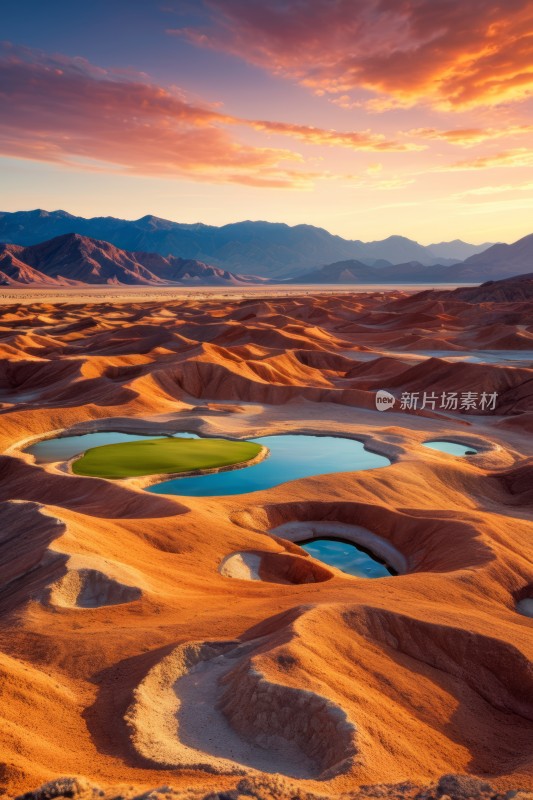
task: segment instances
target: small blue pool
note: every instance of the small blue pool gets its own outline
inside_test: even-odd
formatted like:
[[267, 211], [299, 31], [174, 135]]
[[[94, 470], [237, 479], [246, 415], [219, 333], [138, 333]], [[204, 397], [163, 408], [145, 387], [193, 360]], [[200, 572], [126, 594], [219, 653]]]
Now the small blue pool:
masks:
[[444, 453], [456, 456], [476, 455], [478, 451], [469, 445], [464, 445], [453, 442], [436, 440], [434, 441], [429, 441], [424, 443], [424, 446]]
[[395, 573], [371, 554], [352, 543], [332, 538], [321, 538], [299, 543], [310, 555], [326, 564], [337, 568], [350, 575], [362, 578], [372, 578], [389, 577]]

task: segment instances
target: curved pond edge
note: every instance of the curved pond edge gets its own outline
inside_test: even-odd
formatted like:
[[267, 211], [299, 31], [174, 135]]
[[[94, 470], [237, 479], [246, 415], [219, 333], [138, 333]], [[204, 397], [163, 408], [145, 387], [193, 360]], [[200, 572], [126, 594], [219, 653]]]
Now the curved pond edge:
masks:
[[[422, 446], [428, 449], [456, 458], [464, 458], [468, 456], [478, 456], [485, 451], [478, 444], [475, 445], [469, 442], [466, 442], [464, 438], [454, 437], [452, 436], [445, 439], [444, 438], [434, 439], [428, 439], [421, 442]], [[439, 447], [433, 446], [438, 444], [447, 445], [455, 445], [471, 452], [459, 453], [449, 453]]]
[[[115, 426], [102, 429], [92, 423], [89, 430], [77, 430], [78, 426], [85, 427], [85, 423], [79, 423], [71, 428], [52, 429], [43, 434], [33, 435], [12, 444], [4, 453], [20, 455], [29, 463], [38, 464], [36, 457], [27, 449], [40, 442], [99, 433], [119, 433], [160, 438], [177, 437], [181, 434], [189, 434], [193, 433], [200, 438], [218, 438], [237, 442], [248, 441], [248, 439], [239, 439], [229, 436], [207, 434], [197, 431], [192, 431], [190, 426], [185, 430], [171, 430], [169, 426], [165, 426], [164, 430], [147, 430], [153, 423], [146, 420], [142, 421], [145, 425], [125, 425], [122, 419], [122, 424]], [[207, 474], [235, 470], [254, 465], [266, 459], [270, 454], [270, 449], [262, 444], [260, 452], [253, 459], [219, 467], [207, 468], [174, 473], [161, 473], [150, 475], [115, 479], [97, 476], [83, 475], [78, 475], [72, 471], [72, 464], [84, 455], [85, 451], [79, 453], [67, 460], [52, 462], [43, 462], [39, 464], [42, 468], [55, 470], [79, 478], [102, 480], [109, 480], [143, 489], [155, 484], [183, 477], [191, 477]]]
[[[69, 428], [53, 429], [37, 435], [29, 436], [12, 444], [8, 450], [29, 463], [38, 464], [47, 471], [58, 472], [80, 478], [91, 478], [101, 480], [109, 480], [134, 489], [150, 490], [152, 486], [161, 485], [182, 478], [192, 478], [215, 473], [244, 469], [249, 466], [253, 466], [268, 458], [270, 454], [270, 448], [265, 445], [261, 445], [263, 449], [252, 459], [225, 466], [180, 472], [116, 478], [87, 475], [77, 475], [72, 470], [72, 464], [84, 455], [85, 450], [67, 460], [48, 462], [38, 462], [36, 456], [27, 451], [29, 447], [44, 441], [89, 435], [100, 433], [116, 433], [163, 438], [192, 434], [200, 438], [216, 438], [239, 442], [265, 437], [286, 436], [299, 436], [348, 440], [359, 443], [365, 451], [382, 458], [387, 462], [371, 469], [383, 469], [398, 460], [398, 453], [390, 453], [390, 447], [366, 433], [346, 433], [310, 430], [307, 426], [303, 430], [260, 432], [254, 431], [247, 434], [245, 438], [238, 438], [218, 432], [212, 433], [198, 430], [194, 420], [188, 420], [186, 429], [178, 430], [167, 421], [161, 423], [135, 418], [128, 420], [124, 418], [101, 418], [103, 419], [77, 423]], [[177, 498], [177, 493], [161, 491], [157, 494], [170, 498]], [[194, 498], [195, 494], [186, 496]]]
[[[62, 464], [69, 475], [80, 478], [88, 478], [102, 480], [108, 480], [125, 484], [134, 485], [139, 488], [146, 488], [155, 484], [162, 483], [168, 480], [185, 477], [194, 477], [202, 475], [211, 474], [236, 470], [257, 464], [264, 460], [270, 455], [270, 451], [268, 447], [262, 445], [258, 454], [251, 459], [217, 467], [197, 469], [171, 473], [159, 473], [142, 476], [138, 476], [123, 478], [112, 478], [100, 476], [79, 475], [73, 472], [72, 467], [75, 462], [81, 458], [85, 453], [77, 455]], [[245, 441], [232, 439], [229, 441]], [[215, 437], [218, 438], [228, 438], [226, 437]], [[170, 494], [169, 497], [176, 496]]]
[[[408, 560], [402, 553], [387, 540], [367, 529], [362, 526], [339, 522], [327, 521], [295, 521], [281, 524], [267, 533], [292, 542], [296, 544], [307, 543], [316, 539], [335, 539], [346, 542], [366, 551], [371, 556], [382, 562], [397, 575], [406, 574], [409, 570]], [[344, 573], [350, 579], [357, 577]]]
[[[242, 438], [216, 433], [205, 433], [200, 430], [194, 430], [194, 420], [190, 420], [186, 429], [177, 430], [166, 421], [159, 423], [139, 418], [100, 418], [102, 419], [79, 422], [68, 428], [53, 429], [44, 433], [34, 434], [11, 444], [5, 451], [4, 455], [23, 454], [33, 463], [37, 462], [34, 455], [28, 452], [28, 448], [41, 442], [100, 433], [114, 433], [162, 438], [193, 434], [200, 438], [218, 438], [233, 441], [248, 441], [269, 436], [307, 436], [344, 439], [359, 442], [365, 451], [383, 457], [390, 463], [373, 469], [382, 469], [395, 463], [398, 459], [398, 454], [387, 444], [376, 439], [374, 434], [345, 432], [340, 433], [306, 428], [295, 430], [281, 430], [251, 432]], [[57, 462], [42, 462], [45, 463], [64, 464], [68, 462], [58, 460]], [[106, 426], [106, 422], [113, 423]]]
[[389, 575], [374, 576], [358, 575], [348, 572], [340, 567], [323, 560], [309, 551], [305, 551], [310, 557], [319, 562], [326, 565], [327, 567], [339, 570], [344, 574], [352, 578], [359, 578], [377, 580], [375, 579], [386, 577], [394, 577], [399, 574], [393, 566], [371, 549], [348, 539], [333, 535], [322, 535], [296, 542], [298, 545], [304, 549], [304, 545], [316, 542], [330, 541], [348, 545], [370, 557], [373, 561], [385, 567]]
[[[144, 433], [145, 427], [140, 425], [141, 430], [137, 429], [137, 426], [119, 425], [111, 427], [94, 427], [93, 420], [89, 430], [78, 430], [77, 427], [84, 427], [86, 423], [77, 423], [71, 428], [64, 428], [54, 429], [38, 434], [34, 434], [13, 443], [4, 451], [4, 455], [22, 455], [31, 463], [39, 464], [43, 466], [51, 464], [67, 464], [67, 460], [61, 460], [45, 462], [38, 462], [36, 456], [29, 451], [29, 447], [48, 441], [52, 441], [95, 434], [122, 434], [136, 436], [158, 438], [171, 438], [176, 436], [194, 434], [201, 438], [215, 438], [190, 430], [190, 426], [184, 430], [169, 430], [168, 426], [161, 430], [148, 430]], [[152, 425], [149, 421], [145, 421], [146, 428]], [[74, 458], [83, 455], [80, 451]], [[233, 437], [217, 437], [230, 439]], [[233, 441], [242, 441], [236, 439]]]
[[[260, 436], [247, 434], [246, 440], [270, 448], [272, 458], [268, 465], [259, 465], [257, 471], [249, 470], [237, 488], [234, 480], [226, 478], [206, 478], [205, 482], [192, 478], [189, 482], [169, 479], [148, 490], [158, 494], [185, 497], [225, 497], [245, 495], [268, 490], [297, 481], [340, 473], [353, 473], [362, 471], [383, 469], [390, 466], [392, 461], [388, 455], [384, 455], [374, 443], [371, 437], [324, 433], [313, 433], [285, 430], [281, 432], [266, 433]], [[342, 448], [331, 453], [331, 447], [337, 448], [337, 442]], [[325, 442], [321, 452], [318, 442]], [[297, 441], [302, 440], [301, 450]], [[373, 446], [367, 446], [369, 438]], [[321, 460], [316, 458], [322, 453]]]

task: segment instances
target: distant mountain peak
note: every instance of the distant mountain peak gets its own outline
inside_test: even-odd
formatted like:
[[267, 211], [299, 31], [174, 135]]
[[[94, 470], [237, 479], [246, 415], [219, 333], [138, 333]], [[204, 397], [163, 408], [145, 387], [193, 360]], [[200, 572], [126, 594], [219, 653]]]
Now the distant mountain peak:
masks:
[[75, 219], [75, 217], [68, 212], [61, 209], [58, 209], [51, 212], [40, 208], [33, 210], [29, 212], [15, 212], [18, 213], [27, 213], [40, 218], [48, 218], [56, 216], [57, 217]]
[[0, 245], [0, 285], [71, 285], [100, 284], [127, 285], [242, 285], [261, 282], [260, 278], [232, 273], [196, 260], [171, 257], [167, 258], [155, 253], [129, 252], [107, 242], [75, 233], [68, 233], [34, 245], [24, 246], [13, 244]]
[[0, 215], [0, 241], [28, 246], [72, 232], [97, 240], [108, 242], [121, 249], [133, 252], [157, 253], [165, 258], [169, 255], [194, 260], [238, 274], [251, 274], [282, 281], [317, 269], [326, 264], [355, 260], [367, 265], [403, 264], [414, 262], [429, 266], [439, 265], [445, 268], [479, 252], [483, 248], [458, 241], [427, 247], [397, 233], [381, 241], [365, 242], [357, 239], [349, 240], [330, 233], [323, 228], [306, 224], [289, 225], [285, 223], [250, 219], [217, 227], [200, 223], [179, 223], [148, 214], [136, 220], [127, 220], [109, 217], [82, 218], [61, 210], [50, 212], [38, 209], [30, 212], [6, 212]]
[[170, 225], [170, 226], [179, 224], [151, 214], [147, 214], [133, 222], [140, 223], [147, 223], [161, 225]]
[[382, 240], [378, 240], [370, 243], [373, 244], [387, 242], [387, 243], [398, 242], [407, 242], [411, 243], [418, 244], [415, 240], [413, 240], [408, 237], [398, 234], [389, 235], [389, 236]]

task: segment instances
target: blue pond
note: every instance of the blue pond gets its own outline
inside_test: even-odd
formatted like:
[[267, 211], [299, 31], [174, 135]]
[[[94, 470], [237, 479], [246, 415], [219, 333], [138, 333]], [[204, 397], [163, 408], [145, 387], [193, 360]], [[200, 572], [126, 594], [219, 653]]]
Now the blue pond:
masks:
[[459, 444], [452, 442], [435, 440], [435, 441], [424, 442], [424, 446], [450, 455], [459, 456], [472, 455], [477, 454], [477, 450], [471, 446]]
[[485, 350], [473, 351], [451, 350], [397, 350], [357, 351], [351, 350], [343, 351], [343, 354], [358, 361], [372, 361], [382, 356], [387, 356], [406, 361], [419, 363], [432, 358], [437, 358], [456, 363], [462, 362], [472, 363], [506, 365], [533, 366], [533, 351], [529, 350], [514, 351], [510, 350]]
[[[35, 456], [37, 463], [43, 463], [69, 460], [91, 448], [111, 444], [157, 438], [159, 434], [141, 435], [114, 432], [97, 432], [87, 434], [44, 440], [30, 446], [25, 451]], [[180, 432], [174, 435], [179, 437], [198, 438], [196, 434]]]
[[522, 350], [516, 351], [508, 350], [456, 351], [435, 350], [433, 351], [418, 351], [418, 355], [430, 357], [436, 357], [451, 361], [463, 361], [473, 363], [499, 364], [503, 365], [523, 362], [530, 364], [533, 360], [533, 351], [528, 351]]
[[390, 577], [393, 573], [386, 565], [379, 561], [369, 553], [353, 544], [342, 540], [323, 538], [311, 540], [300, 545], [313, 557], [350, 575], [362, 578], [371, 578]]
[[234, 470], [190, 477], [177, 478], [151, 486], [148, 491], [158, 493], [188, 496], [224, 496], [251, 492], [271, 488], [285, 482], [311, 476], [336, 472], [365, 470], [390, 465], [389, 459], [365, 450], [362, 443], [349, 439], [327, 436], [295, 435], [275, 435], [250, 440], [270, 448], [270, 454], [264, 461], [251, 466]]

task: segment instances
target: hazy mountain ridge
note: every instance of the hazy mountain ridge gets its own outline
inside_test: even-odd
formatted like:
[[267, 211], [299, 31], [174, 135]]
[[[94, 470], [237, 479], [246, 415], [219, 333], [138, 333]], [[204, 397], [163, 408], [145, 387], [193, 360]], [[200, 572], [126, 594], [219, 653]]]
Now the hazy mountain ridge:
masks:
[[429, 267], [417, 261], [412, 261], [402, 264], [395, 265], [388, 263], [383, 265], [371, 267], [358, 260], [347, 260], [325, 265], [318, 270], [310, 272], [290, 280], [289, 283], [316, 284], [347, 284], [351, 283], [358, 284], [388, 284], [435, 280], [433, 271], [438, 271], [441, 267]]
[[437, 259], [447, 259], [452, 258], [462, 261], [472, 256], [483, 252], [492, 247], [494, 243], [488, 242], [476, 245], [465, 242], [459, 239], [457, 239], [447, 242], [442, 242], [428, 245], [427, 247]]
[[533, 233], [511, 244], [496, 244], [486, 250], [452, 266], [438, 265], [428, 267], [416, 261], [401, 264], [370, 268], [358, 260], [341, 261], [325, 265], [318, 270], [312, 271], [291, 280], [291, 283], [327, 284], [332, 283], [405, 283], [409, 282], [448, 283], [476, 283], [515, 277], [533, 271]]
[[[155, 285], [169, 283], [185, 285], [247, 285], [272, 280], [292, 283], [327, 284], [476, 283], [512, 277], [533, 271], [533, 233], [512, 244], [497, 244], [475, 253], [461, 262], [428, 264], [420, 260], [429, 249], [403, 237], [395, 236], [376, 242], [349, 242], [322, 229], [304, 225], [292, 227], [281, 223], [249, 222], [236, 223], [218, 228], [201, 224], [183, 225], [151, 216], [132, 222], [105, 217], [88, 220], [62, 212], [33, 211], [0, 214], [0, 235], [7, 239], [38, 240], [35, 244], [9, 243], [0, 246], [0, 283], [11, 285], [35, 283], [52, 285], [117, 283], [127, 285]], [[97, 239], [82, 233], [66, 233], [42, 241], [43, 230], [79, 226], [89, 228], [97, 226], [109, 236], [129, 239], [135, 247], [123, 248], [105, 238]], [[344, 252], [348, 249], [363, 250], [367, 257], [335, 259], [307, 270], [302, 270], [302, 263], [312, 255], [315, 260], [332, 250]], [[164, 255], [149, 246], [154, 238], [177, 248], [184, 241], [185, 252]], [[245, 252], [253, 267], [245, 274], [218, 265], [241, 260]], [[217, 250], [217, 259], [190, 257], [187, 252], [195, 243], [207, 250]], [[467, 252], [480, 247], [456, 240], [431, 247], [449, 249], [448, 244]], [[420, 257], [408, 258], [413, 253]]]
[[[345, 260], [354, 259], [370, 265], [384, 260], [394, 264], [417, 261], [425, 265], [450, 265], [462, 259], [460, 255], [453, 255], [455, 246], [457, 253], [464, 253], [465, 242], [447, 243], [425, 247], [405, 237], [392, 236], [381, 241], [365, 242], [358, 240], [347, 240], [312, 225], [289, 226], [283, 223], [243, 221], [219, 227], [199, 223], [189, 224], [178, 223], [148, 215], [133, 221], [109, 217], [82, 218], [63, 211], [49, 212], [38, 209], [33, 211], [0, 212], [0, 241], [28, 246], [68, 233], [76, 233], [96, 239], [106, 241], [124, 250], [150, 252], [197, 260], [235, 272], [250, 273], [278, 280], [292, 278], [327, 264]], [[446, 256], [441, 256], [431, 248], [441, 248], [448, 245]], [[468, 249], [482, 246], [466, 245]]]
[[30, 284], [56, 285], [111, 284], [161, 286], [168, 284], [191, 285], [242, 285], [259, 283], [263, 280], [257, 276], [243, 276], [191, 259], [184, 259], [171, 256], [167, 258], [155, 253], [125, 251], [107, 242], [76, 234], [66, 234], [35, 245], [24, 246], [9, 244], [0, 245], [0, 284], [17, 286]]

